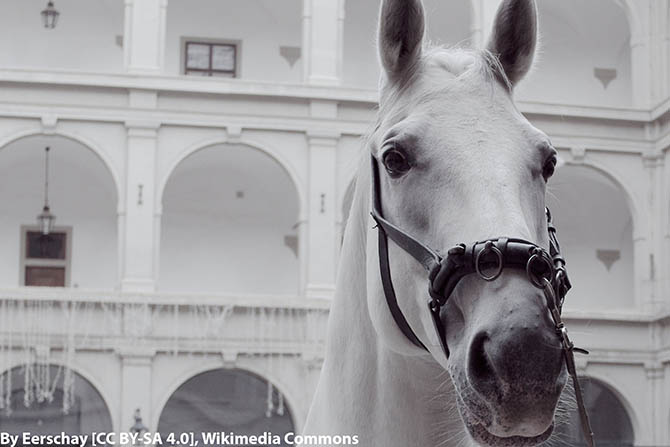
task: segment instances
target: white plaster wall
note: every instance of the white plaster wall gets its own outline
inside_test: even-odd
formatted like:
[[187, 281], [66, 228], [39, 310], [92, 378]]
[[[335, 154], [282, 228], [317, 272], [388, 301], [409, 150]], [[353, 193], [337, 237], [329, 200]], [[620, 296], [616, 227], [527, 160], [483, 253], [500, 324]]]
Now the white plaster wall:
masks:
[[[614, 106], [628, 106], [632, 104], [630, 37], [627, 20], [623, 11], [613, 0], [594, 0], [587, 2], [576, 0], [565, 0], [558, 2], [551, 0], [538, 0], [539, 16], [540, 46], [534, 69], [525, 81], [518, 85], [517, 99], [525, 100], [571, 104]], [[594, 67], [617, 69], [617, 77], [606, 88], [594, 75]]]
[[172, 75], [183, 74], [183, 63], [181, 57], [181, 37], [196, 37], [210, 39], [241, 40], [240, 62], [241, 60], [240, 78], [244, 79], [299, 83], [302, 77], [302, 58], [292, 66], [279, 54], [279, 46], [301, 46], [301, 30], [302, 2], [298, 0], [284, 0], [280, 2], [267, 0], [170, 0], [167, 13], [166, 67], [165, 72]]
[[[343, 52], [344, 66], [342, 83], [346, 85], [369, 88], [376, 88], [379, 80], [379, 64], [377, 54], [377, 25], [379, 14], [379, 0], [368, 0], [364, 1], [348, 0], [346, 6], [344, 28], [344, 43]], [[426, 26], [428, 39], [433, 43], [441, 45], [451, 46], [459, 44], [467, 47], [470, 36], [470, 0], [462, 0], [446, 2], [438, 0], [424, 0], [424, 7], [428, 21]]]
[[3, 11], [0, 15], [0, 68], [32, 67], [54, 69], [65, 69], [100, 72], [117, 72], [123, 70], [123, 48], [116, 43], [116, 35], [123, 36], [124, 6], [122, 0], [58, 0], [55, 5], [60, 14], [56, 29], [44, 29], [40, 12], [46, 7], [46, 2], [41, 0], [10, 0], [2, 2]]
[[0, 233], [9, 236], [0, 239], [0, 286], [11, 287], [19, 285], [20, 254], [20, 225], [36, 225], [36, 216], [42, 209], [44, 198], [44, 147], [48, 144], [52, 149], [50, 155], [50, 186], [49, 190], [51, 210], [57, 217], [56, 226], [72, 226], [71, 286], [86, 288], [115, 288], [117, 281], [117, 210], [116, 187], [108, 170], [92, 151], [78, 143], [59, 136], [37, 136], [23, 138], [0, 149]]
[[[290, 178], [275, 161], [261, 151], [246, 146], [221, 144], [206, 148], [188, 157], [178, 165], [167, 184], [163, 197], [163, 209], [161, 239], [161, 262], [158, 286], [160, 290], [205, 293], [253, 293], [296, 294], [298, 289], [298, 258], [284, 243], [284, 235], [297, 235], [294, 227], [298, 220], [299, 203], [296, 190]], [[245, 197], [236, 197], [239, 190]]]
[[[376, 47], [377, 37], [377, 26], [380, 0], [347, 0], [345, 13], [343, 58], [344, 62], [343, 75], [343, 84], [359, 87], [376, 88], [378, 84], [379, 74], [379, 66]], [[428, 19], [427, 26], [427, 37], [434, 44], [450, 46], [458, 45], [467, 47], [470, 36], [470, 0], [462, 0], [445, 2], [440, 0], [424, 0], [424, 8]]]

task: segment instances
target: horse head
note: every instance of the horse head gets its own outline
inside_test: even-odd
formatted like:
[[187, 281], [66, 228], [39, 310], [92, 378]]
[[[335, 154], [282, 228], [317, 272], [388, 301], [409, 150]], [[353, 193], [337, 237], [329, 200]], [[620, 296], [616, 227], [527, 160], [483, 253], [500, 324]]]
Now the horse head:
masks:
[[[459, 243], [501, 237], [522, 239], [548, 250], [549, 242], [545, 212], [546, 184], [556, 165], [556, 152], [547, 136], [532, 125], [514, 106], [513, 89], [531, 67], [537, 40], [537, 12], [534, 0], [504, 0], [498, 10], [486, 50], [431, 48], [424, 42], [425, 19], [421, 0], [383, 0], [379, 26], [379, 53], [383, 71], [380, 89], [379, 121], [369, 141], [374, 164], [379, 168], [376, 187], [383, 200], [380, 206], [386, 220], [442, 254]], [[427, 306], [428, 292], [426, 273], [418, 261], [395, 243], [388, 243], [389, 269], [399, 308], [417, 337], [439, 364], [448, 371], [456, 393], [459, 412], [470, 436], [480, 444], [494, 447], [535, 445], [544, 441], [552, 434], [555, 409], [567, 379], [562, 350], [543, 292], [532, 284], [522, 269], [504, 269], [495, 281], [485, 281], [478, 275], [466, 275], [456, 285], [438, 315], [448, 350], [443, 349]], [[400, 329], [390, 314], [377, 264], [379, 256], [375, 235], [368, 234], [368, 310], [378, 336], [391, 349], [407, 357], [424, 355]]]

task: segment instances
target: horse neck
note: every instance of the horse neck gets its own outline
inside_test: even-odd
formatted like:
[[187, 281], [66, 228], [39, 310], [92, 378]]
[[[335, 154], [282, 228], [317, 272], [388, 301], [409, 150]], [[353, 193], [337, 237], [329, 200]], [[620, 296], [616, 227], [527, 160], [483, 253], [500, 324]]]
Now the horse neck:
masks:
[[430, 356], [410, 357], [400, 355], [388, 349], [378, 337], [368, 313], [366, 278], [366, 248], [368, 233], [367, 229], [370, 205], [368, 169], [362, 168], [358, 174], [356, 191], [343, 245], [334, 301], [331, 307], [325, 359], [315, 398], [305, 428], [305, 432], [317, 434], [359, 434], [361, 445], [408, 446], [454, 445], [464, 439], [462, 424], [456, 412], [452, 383], [446, 372]]

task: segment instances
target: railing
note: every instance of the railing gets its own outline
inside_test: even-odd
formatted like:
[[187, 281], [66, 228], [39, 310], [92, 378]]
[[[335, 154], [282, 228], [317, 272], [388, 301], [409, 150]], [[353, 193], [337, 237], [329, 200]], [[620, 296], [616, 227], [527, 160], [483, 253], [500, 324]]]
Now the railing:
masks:
[[72, 352], [79, 350], [116, 350], [128, 347], [149, 347], [157, 352], [172, 353], [199, 353], [231, 351], [237, 353], [273, 355], [300, 355], [319, 358], [322, 354], [329, 301], [291, 296], [269, 296], [251, 295], [217, 296], [193, 294], [146, 293], [129, 293], [109, 291], [86, 291], [73, 289], [40, 288], [0, 289], [0, 349], [10, 351], [23, 350]]

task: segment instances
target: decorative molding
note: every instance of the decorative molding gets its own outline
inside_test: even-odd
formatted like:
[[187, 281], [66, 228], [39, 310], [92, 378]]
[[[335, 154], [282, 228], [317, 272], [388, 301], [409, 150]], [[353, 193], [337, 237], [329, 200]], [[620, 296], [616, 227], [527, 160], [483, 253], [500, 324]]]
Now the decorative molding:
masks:
[[46, 135], [52, 135], [56, 133], [56, 129], [58, 122], [57, 116], [49, 114], [45, 114], [41, 118], [42, 133]]
[[651, 169], [664, 166], [664, 156], [662, 151], [652, 150], [654, 151], [645, 151], [642, 155], [643, 166], [646, 168], [651, 168]]
[[156, 121], [132, 120], [128, 120], [123, 123], [127, 130], [127, 136], [133, 138], [156, 138], [158, 130], [161, 126], [161, 123]]
[[653, 361], [648, 361], [650, 362], [645, 362], [644, 367], [647, 378], [652, 380], [655, 379], [663, 379], [665, 376], [665, 369], [663, 365], [659, 362]]
[[237, 362], [239, 355], [239, 351], [232, 349], [226, 349], [221, 351], [221, 355], [223, 360], [223, 368], [229, 369], [233, 369], [237, 366]]
[[227, 139], [229, 143], [238, 143], [241, 141], [242, 131], [243, 130], [242, 126], [236, 125], [227, 125], [226, 128]]
[[155, 349], [142, 346], [120, 346], [115, 349], [116, 354], [121, 358], [124, 365], [139, 366], [150, 366], [156, 354], [156, 350]]
[[318, 146], [335, 147], [337, 144], [341, 136], [341, 133], [336, 131], [322, 128], [323, 129], [309, 129], [306, 133], [310, 147], [314, 146]]
[[284, 238], [284, 245], [290, 249], [294, 254], [297, 258], [298, 256], [298, 245], [299, 243], [297, 235], [285, 235]]
[[610, 271], [613, 264], [620, 259], [621, 255], [620, 250], [612, 249], [596, 249], [596, 257], [601, 261], [608, 271]]
[[300, 59], [301, 55], [301, 47], [295, 46], [280, 46], [279, 51], [280, 55], [285, 59], [292, 69], [296, 62]]
[[610, 68], [594, 68], [594, 76], [603, 84], [605, 90], [611, 82], [617, 78], [617, 70]]
[[47, 345], [40, 344], [33, 346], [35, 355], [35, 359], [37, 363], [47, 363], [50, 356], [51, 347]]
[[573, 163], [582, 164], [584, 161], [586, 154], [586, 148], [582, 146], [574, 146], [570, 148], [570, 153], [572, 157], [572, 161]]

